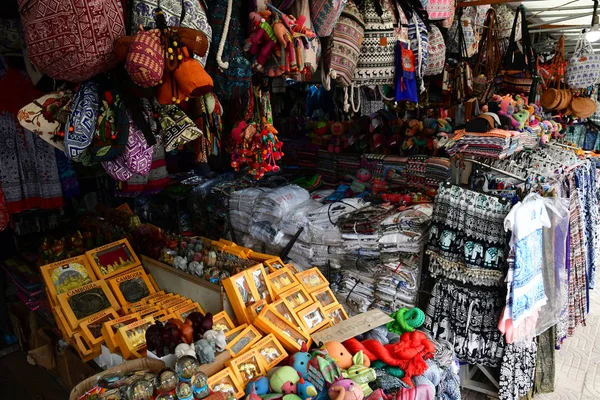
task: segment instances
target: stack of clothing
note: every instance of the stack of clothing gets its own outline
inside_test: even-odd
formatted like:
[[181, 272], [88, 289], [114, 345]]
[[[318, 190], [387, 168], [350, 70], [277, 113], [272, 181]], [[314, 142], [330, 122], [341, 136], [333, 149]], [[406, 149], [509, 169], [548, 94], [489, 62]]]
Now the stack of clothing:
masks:
[[337, 154], [337, 171], [338, 179], [342, 180], [343, 179], [348, 176], [352, 177], [356, 176], [356, 171], [361, 168], [361, 156], [358, 154]]
[[538, 146], [539, 140], [539, 134], [541, 130], [539, 126], [533, 127], [526, 126], [524, 130], [524, 134], [521, 140], [522, 145], [525, 150], [532, 150]]
[[340, 229], [344, 242], [344, 246], [348, 254], [355, 257], [350, 257], [351, 264], [357, 256], [359, 258], [364, 256], [373, 257], [378, 257], [380, 253], [378, 242], [381, 222], [394, 212], [394, 208], [389, 206], [369, 206], [340, 218], [339, 223]]
[[323, 183], [323, 187], [331, 187], [336, 188], [339, 182], [337, 175], [337, 164], [336, 155], [325, 150], [319, 150], [317, 157], [317, 171], [322, 177]]
[[408, 157], [392, 156], [386, 156], [384, 162], [383, 178], [387, 184], [390, 190], [397, 190], [408, 186]]
[[510, 148], [512, 132], [495, 128], [485, 133], [473, 132], [467, 132], [464, 130], [457, 130], [447, 151], [450, 156], [460, 153], [501, 159], [507, 156]]
[[412, 253], [419, 253], [423, 248], [428, 238], [428, 229], [431, 222], [433, 211], [433, 207], [431, 203], [426, 203], [409, 207], [401, 211], [392, 214], [382, 221], [380, 225], [380, 237], [378, 240], [382, 252], [391, 253], [399, 252]]
[[450, 159], [446, 158], [438, 157], [429, 157], [426, 162], [425, 185], [426, 187], [435, 189], [439, 186], [440, 182], [445, 182], [450, 181], [451, 175], [451, 163]]
[[425, 181], [427, 169], [427, 162], [428, 156], [418, 155], [416, 156], [410, 156], [408, 159], [408, 172], [409, 186], [414, 187], [420, 188], [425, 186]]

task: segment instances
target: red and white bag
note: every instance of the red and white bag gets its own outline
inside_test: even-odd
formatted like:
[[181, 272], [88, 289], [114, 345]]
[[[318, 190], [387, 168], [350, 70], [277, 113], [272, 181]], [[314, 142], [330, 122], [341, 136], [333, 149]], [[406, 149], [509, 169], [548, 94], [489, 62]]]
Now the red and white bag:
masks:
[[453, 16], [455, 11], [455, 0], [429, 0], [426, 9], [428, 13], [430, 20], [444, 20], [449, 18]]
[[115, 66], [117, 62], [113, 50], [113, 44], [115, 40], [125, 35], [125, 26], [122, 6], [120, 0], [19, 0], [19, 9], [29, 58], [32, 64], [51, 78], [74, 82], [82, 82]]
[[443, 71], [445, 63], [446, 45], [442, 34], [438, 27], [434, 24], [430, 24], [430, 31], [428, 37], [428, 55], [427, 62], [424, 74], [426, 76], [438, 75]]

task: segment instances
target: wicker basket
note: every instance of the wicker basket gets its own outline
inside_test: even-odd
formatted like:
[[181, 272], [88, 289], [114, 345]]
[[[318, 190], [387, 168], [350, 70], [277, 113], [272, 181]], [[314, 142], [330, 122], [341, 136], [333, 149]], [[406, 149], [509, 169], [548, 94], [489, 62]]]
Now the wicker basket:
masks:
[[121, 373], [130, 371], [146, 369], [156, 373], [165, 367], [164, 362], [160, 360], [143, 358], [143, 359], [128, 361], [122, 364], [90, 377], [76, 385], [72, 390], [70, 394], [69, 400], [76, 400], [81, 396], [94, 387], [99, 378], [105, 375], [112, 375], [121, 372]]

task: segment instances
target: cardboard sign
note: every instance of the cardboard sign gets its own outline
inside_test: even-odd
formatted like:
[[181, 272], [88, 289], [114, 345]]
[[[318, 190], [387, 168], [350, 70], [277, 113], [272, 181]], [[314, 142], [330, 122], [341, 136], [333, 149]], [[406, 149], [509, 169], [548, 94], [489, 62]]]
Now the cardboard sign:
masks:
[[346, 340], [392, 321], [390, 317], [382, 311], [378, 309], [374, 309], [356, 316], [352, 317], [329, 328], [313, 333], [311, 337], [316, 345], [332, 341], [342, 342]]

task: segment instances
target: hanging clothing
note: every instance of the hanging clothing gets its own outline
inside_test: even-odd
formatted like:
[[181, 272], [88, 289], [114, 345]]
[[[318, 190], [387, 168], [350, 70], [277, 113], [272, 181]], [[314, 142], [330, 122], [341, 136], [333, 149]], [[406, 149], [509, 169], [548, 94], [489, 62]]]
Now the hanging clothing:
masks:
[[18, 213], [33, 208], [57, 208], [63, 206], [62, 188], [58, 172], [54, 148], [40, 138], [20, 126], [17, 121], [15, 115], [5, 112], [0, 114], [0, 177], [9, 213]]
[[506, 305], [498, 327], [506, 336], [507, 343], [532, 339], [535, 335], [535, 329], [540, 308], [546, 304], [547, 299], [544, 289], [544, 282], [542, 272], [543, 251], [542, 228], [552, 226], [542, 198], [538, 193], [531, 193], [513, 207], [504, 221], [505, 230], [512, 232], [510, 242], [511, 256], [508, 258], [515, 261], [509, 263], [509, 269], [506, 280], [508, 289], [507, 294]]
[[507, 344], [504, 351], [504, 355], [500, 369], [499, 390], [499, 400], [518, 400], [526, 395], [533, 387], [536, 368], [537, 344], [537, 340], [532, 340], [519, 343]]

